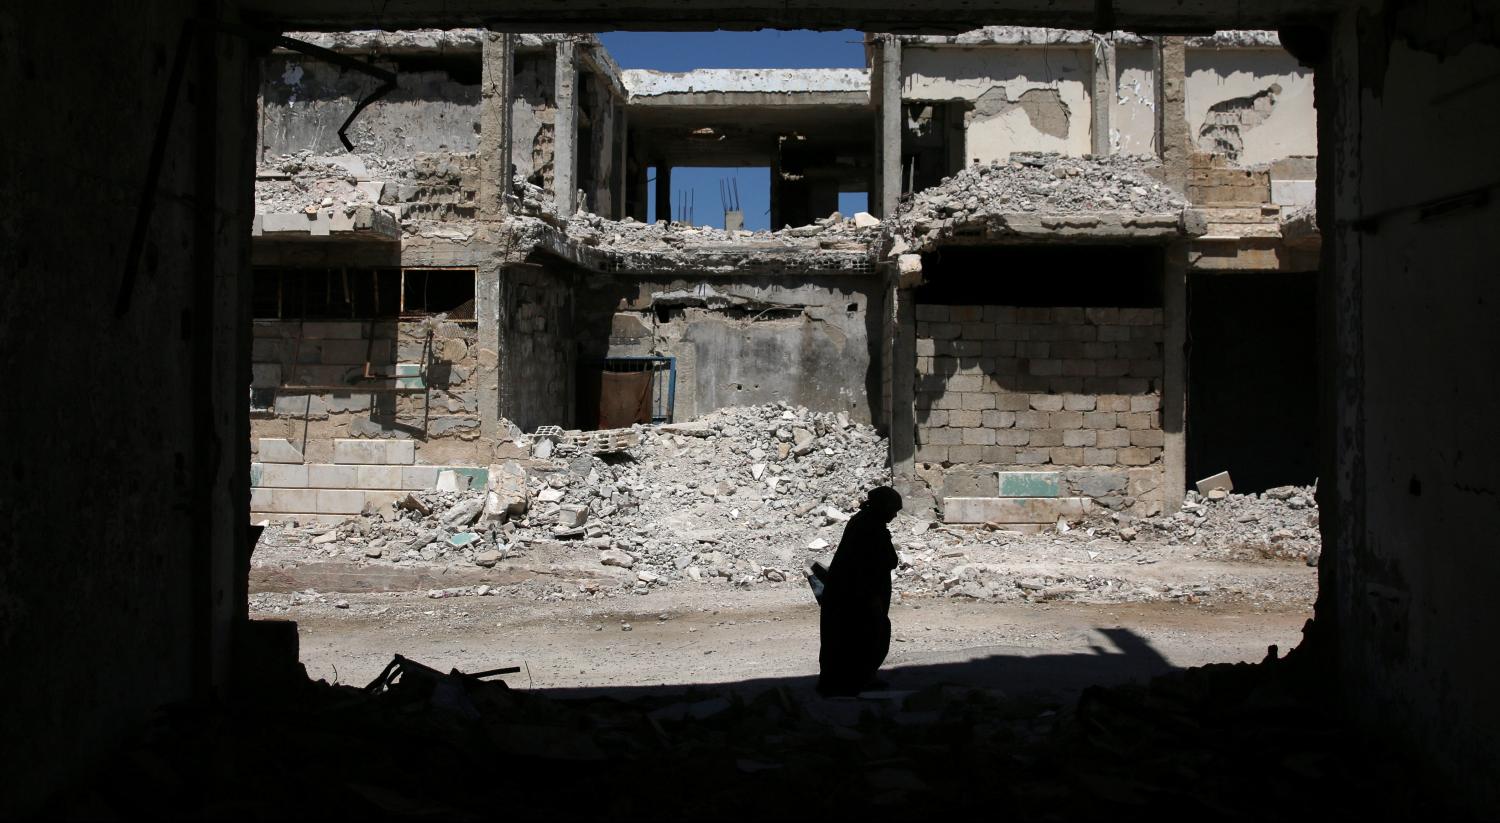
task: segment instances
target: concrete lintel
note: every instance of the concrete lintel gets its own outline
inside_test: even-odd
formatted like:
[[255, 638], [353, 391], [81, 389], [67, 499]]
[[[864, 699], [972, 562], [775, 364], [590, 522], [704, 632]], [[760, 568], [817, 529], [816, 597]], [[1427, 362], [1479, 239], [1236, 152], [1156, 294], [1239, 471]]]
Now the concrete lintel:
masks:
[[703, 91], [663, 93], [646, 96], [633, 96], [629, 102], [630, 109], [646, 109], [684, 107], [737, 108], [777, 108], [838, 106], [864, 108], [870, 106], [870, 94], [868, 90], [856, 91], [795, 91], [785, 92], [763, 91]]
[[783, 95], [816, 93], [869, 95], [870, 72], [860, 68], [810, 69], [780, 68], [756, 69], [702, 69], [685, 72], [666, 72], [650, 70], [631, 70], [624, 72], [622, 78], [633, 103], [678, 95], [710, 93]]

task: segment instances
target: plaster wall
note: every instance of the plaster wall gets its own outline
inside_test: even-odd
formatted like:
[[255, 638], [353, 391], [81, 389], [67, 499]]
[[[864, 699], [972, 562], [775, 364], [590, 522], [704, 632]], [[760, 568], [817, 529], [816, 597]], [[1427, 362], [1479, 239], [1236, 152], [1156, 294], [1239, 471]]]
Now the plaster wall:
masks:
[[1112, 152], [1118, 154], [1156, 156], [1155, 76], [1153, 56], [1149, 48], [1121, 47], [1116, 50], [1116, 93], [1110, 104], [1110, 146]]
[[1185, 104], [1189, 133], [1197, 151], [1221, 155], [1234, 164], [1247, 167], [1264, 165], [1288, 157], [1317, 155], [1312, 72], [1282, 49], [1242, 48], [1203, 49], [1188, 48], [1185, 57]]
[[[397, 71], [397, 88], [367, 106], [346, 132], [358, 151], [390, 156], [406, 156], [420, 152], [473, 152], [478, 148], [480, 87], [477, 81], [478, 61], [475, 55], [475, 83], [463, 82], [440, 70], [400, 71], [398, 64], [376, 62], [377, 66]], [[262, 65], [261, 157], [265, 158], [305, 151], [321, 154], [344, 154], [337, 131], [359, 99], [379, 85], [373, 78], [300, 55], [274, 55], [266, 58]]]
[[1018, 47], [932, 48], [907, 45], [903, 50], [901, 96], [904, 101], [966, 101], [973, 106], [966, 116], [965, 163], [986, 163], [1006, 160], [1013, 151], [1053, 151], [1076, 157], [1091, 152], [1090, 86], [1092, 82], [1092, 50], [1076, 47]]
[[[881, 394], [880, 365], [882, 286], [874, 277], [750, 277], [713, 280], [711, 284], [683, 278], [601, 278], [592, 279], [583, 302], [588, 319], [579, 331], [586, 359], [647, 354], [677, 356], [676, 419], [687, 420], [721, 407], [786, 402], [822, 412], [844, 412], [858, 422], [877, 420]], [[708, 284], [714, 296], [705, 301], [675, 297], [691, 294]], [[654, 309], [653, 295], [664, 309]], [[598, 333], [608, 329], [607, 341]]]

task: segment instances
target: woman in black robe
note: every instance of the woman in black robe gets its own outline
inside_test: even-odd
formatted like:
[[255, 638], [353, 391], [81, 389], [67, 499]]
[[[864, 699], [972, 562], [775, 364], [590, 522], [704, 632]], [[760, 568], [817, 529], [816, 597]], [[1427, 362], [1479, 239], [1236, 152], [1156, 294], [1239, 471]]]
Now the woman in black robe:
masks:
[[819, 693], [825, 696], [852, 696], [871, 684], [889, 649], [891, 626], [888, 615], [891, 595], [891, 571], [897, 567], [897, 558], [887, 524], [895, 518], [902, 506], [900, 494], [887, 486], [872, 490], [856, 514], [848, 522], [830, 567], [823, 578], [824, 590], [821, 602], [820, 631], [821, 635]]

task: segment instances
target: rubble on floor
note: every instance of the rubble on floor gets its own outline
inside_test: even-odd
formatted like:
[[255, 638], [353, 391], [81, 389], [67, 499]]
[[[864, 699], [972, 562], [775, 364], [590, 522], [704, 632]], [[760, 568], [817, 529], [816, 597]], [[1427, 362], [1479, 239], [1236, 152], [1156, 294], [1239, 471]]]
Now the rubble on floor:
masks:
[[1040, 212], [1050, 214], [1102, 212], [1129, 212], [1139, 214], [1164, 214], [1183, 211], [1189, 204], [1152, 174], [1159, 164], [1155, 160], [1121, 155], [1098, 157], [1072, 157], [1059, 154], [1016, 152], [1005, 162], [968, 166], [956, 174], [900, 203], [896, 222], [901, 229], [920, 231], [923, 224], [944, 220], [979, 222], [991, 214]]
[[[336, 525], [269, 523], [255, 554], [256, 565], [271, 566], [320, 560], [393, 567], [541, 568], [558, 572], [542, 582], [505, 583], [507, 593], [554, 599], [646, 594], [673, 586], [804, 586], [803, 572], [814, 560], [828, 561], [865, 491], [889, 483], [886, 442], [873, 428], [842, 416], [778, 404], [720, 410], [696, 421], [635, 429], [636, 443], [603, 456], [587, 453], [558, 435], [538, 439], [534, 457], [491, 466], [488, 490], [413, 493], [390, 508]], [[1266, 596], [1311, 602], [1315, 580], [1309, 574], [1266, 577], [1258, 563], [1295, 559], [1315, 563], [1319, 545], [1312, 491], [1290, 488], [1210, 500], [1191, 495], [1183, 511], [1142, 520], [1108, 514], [1039, 534], [945, 525], [905, 512], [890, 526], [900, 559], [893, 586], [900, 595], [962, 597], [1005, 602], [1055, 600], [1111, 602]], [[479, 584], [435, 588], [436, 596], [473, 596]], [[1193, 574], [1172, 575], [1172, 567], [1191, 564]], [[487, 583], [486, 591], [501, 594], [500, 583]]]
[[707, 251], [726, 246], [757, 250], [778, 249], [797, 251], [825, 250], [846, 251], [863, 251], [881, 235], [881, 222], [865, 213], [847, 218], [838, 212], [802, 227], [785, 227], [777, 231], [726, 230], [673, 221], [638, 222], [631, 218], [613, 220], [582, 210], [571, 216], [559, 215], [550, 192], [517, 177], [514, 182], [513, 206], [520, 215], [537, 218], [564, 231], [570, 239], [601, 250], [623, 253], [664, 248]]
[[219, 706], [202, 703], [172, 707], [144, 735], [57, 795], [46, 816], [128, 818], [366, 817], [582, 819], [956, 819], [997, 814], [1036, 820], [1185, 818], [1246, 821], [1445, 816], [1443, 804], [1402, 754], [1371, 747], [1338, 724], [1339, 712], [1324, 699], [1327, 681], [1290, 658], [1275, 659], [1274, 648], [1266, 663], [1210, 666], [1163, 676], [1147, 685], [1087, 690], [1075, 706], [950, 684], [829, 701], [814, 697], [806, 679], [753, 688], [625, 689], [577, 697], [527, 689], [524, 672], [502, 682], [415, 667], [389, 685], [374, 682], [367, 689], [296, 681]]

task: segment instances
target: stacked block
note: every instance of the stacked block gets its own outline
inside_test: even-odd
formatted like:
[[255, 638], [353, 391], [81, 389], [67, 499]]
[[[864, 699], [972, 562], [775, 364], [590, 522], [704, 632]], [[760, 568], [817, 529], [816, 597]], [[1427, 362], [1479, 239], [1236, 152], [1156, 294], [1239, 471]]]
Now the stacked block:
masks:
[[960, 306], [918, 305], [917, 311], [917, 462], [1017, 466], [1150, 466], [1161, 461], [1164, 439], [1160, 419], [1163, 319], [1161, 308]]

